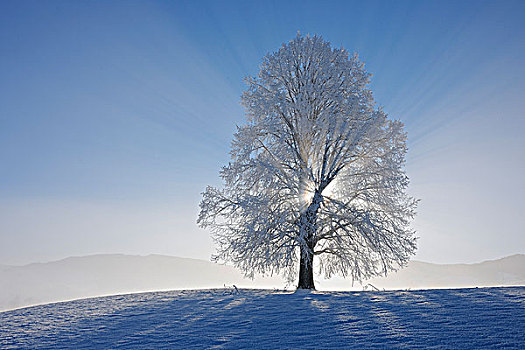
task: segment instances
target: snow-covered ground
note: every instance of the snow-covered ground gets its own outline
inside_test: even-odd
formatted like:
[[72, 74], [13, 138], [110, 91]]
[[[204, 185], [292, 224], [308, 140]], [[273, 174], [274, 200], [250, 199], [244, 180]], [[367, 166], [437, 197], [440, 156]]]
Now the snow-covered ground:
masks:
[[241, 290], [238, 294], [229, 289], [157, 292], [103, 297], [37, 306], [0, 313], [0, 349], [23, 348], [68, 348], [72, 349], [93, 348], [101, 349], [116, 348], [156, 349], [161, 348], [258, 348], [265, 348], [426, 349], [525, 349], [525, 287], [504, 287], [498, 288], [368, 292], [293, 292], [262, 290]]

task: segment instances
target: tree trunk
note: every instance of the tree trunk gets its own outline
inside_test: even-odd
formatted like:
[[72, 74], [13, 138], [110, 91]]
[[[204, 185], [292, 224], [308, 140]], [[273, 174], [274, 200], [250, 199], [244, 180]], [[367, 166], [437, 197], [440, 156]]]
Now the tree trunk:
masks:
[[298, 289], [315, 289], [313, 277], [313, 254], [309, 254], [303, 249], [301, 249], [300, 263], [299, 278]]
[[298, 289], [315, 289], [313, 277], [313, 265], [314, 249], [315, 245], [314, 240], [315, 234], [317, 230], [317, 213], [323, 198], [318, 190], [316, 191], [309, 206], [301, 216], [300, 221], [301, 225], [302, 235], [305, 239], [305, 246], [301, 246], [300, 257], [300, 264]]

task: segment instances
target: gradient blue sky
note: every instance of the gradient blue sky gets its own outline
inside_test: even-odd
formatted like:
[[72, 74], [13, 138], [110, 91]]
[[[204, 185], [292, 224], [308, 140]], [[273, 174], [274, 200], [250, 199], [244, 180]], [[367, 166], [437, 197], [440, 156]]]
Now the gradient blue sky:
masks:
[[407, 170], [412, 182], [410, 192], [422, 200], [414, 226], [420, 237], [417, 259], [439, 263], [472, 262], [525, 252], [525, 136], [525, 67], [525, 2], [521, 1], [274, 1], [111, 1], [1, 1], [0, 6], [0, 263], [17, 264], [95, 253], [165, 254], [208, 259], [214, 248], [208, 233], [195, 225], [200, 194], [207, 184], [219, 185], [218, 169], [229, 160], [228, 150], [235, 126], [245, 121], [239, 102], [246, 76], [256, 74], [261, 57], [300, 33], [319, 34], [334, 45], [358, 52], [371, 74], [375, 99], [394, 118], [404, 121], [410, 137]]

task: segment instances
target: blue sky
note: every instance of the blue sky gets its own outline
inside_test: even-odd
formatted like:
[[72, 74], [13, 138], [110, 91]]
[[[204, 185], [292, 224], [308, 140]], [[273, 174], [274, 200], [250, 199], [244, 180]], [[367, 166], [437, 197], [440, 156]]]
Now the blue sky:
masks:
[[333, 44], [358, 53], [372, 75], [372, 87], [377, 102], [394, 118], [404, 121], [409, 134], [408, 173], [412, 182], [410, 192], [422, 201], [414, 225], [420, 237], [417, 259], [434, 262], [472, 262], [525, 252], [524, 156], [525, 26], [522, 19], [525, 8], [523, 1], [339, 1], [174, 1], [170, 2], [94, 1], [2, 1], [0, 11], [0, 263], [19, 264], [94, 253], [167, 254], [207, 259], [214, 249], [208, 233], [195, 226], [200, 194], [207, 184], [219, 185], [218, 171], [228, 160], [229, 145], [236, 125], [244, 122], [243, 110], [239, 103], [246, 76], [256, 74], [261, 58], [295, 36], [297, 32], [320, 35]]

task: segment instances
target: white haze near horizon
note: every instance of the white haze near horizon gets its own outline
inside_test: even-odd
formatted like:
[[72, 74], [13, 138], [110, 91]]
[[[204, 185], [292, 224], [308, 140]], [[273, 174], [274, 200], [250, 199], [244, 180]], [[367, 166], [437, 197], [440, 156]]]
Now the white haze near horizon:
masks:
[[[19, 266], [0, 266], [0, 311], [38, 304], [109, 295], [165, 290], [176, 290], [224, 288], [232, 290], [234, 285], [240, 288], [279, 289], [295, 290], [296, 280], [291, 283], [280, 276], [256, 276], [253, 280], [243, 277], [240, 271], [230, 266], [217, 264], [195, 259], [187, 259], [163, 255], [149, 255], [145, 256], [114, 254], [101, 254], [78, 257], [72, 257], [48, 263]], [[379, 277], [369, 280], [355, 283], [338, 275], [330, 279], [315, 276], [316, 289], [323, 291], [391, 290], [509, 286], [525, 286], [525, 255], [514, 255], [505, 258], [473, 264], [452, 264], [442, 265], [411, 261], [407, 267], [386, 277]]]
[[[163, 254], [208, 260], [214, 249], [209, 233], [196, 227], [200, 194], [208, 184], [219, 185], [218, 171], [228, 160], [229, 143], [236, 124], [244, 123], [243, 109], [239, 105], [243, 76], [256, 73], [261, 56], [293, 37], [297, 31], [320, 34], [335, 45], [358, 51], [372, 74], [372, 87], [377, 101], [391, 116], [405, 122], [409, 139], [407, 171], [411, 181], [410, 192], [421, 201], [414, 226], [420, 237], [416, 259], [436, 263], [471, 263], [525, 252], [525, 188], [522, 179], [525, 168], [525, 117], [524, 25], [520, 15], [524, 3], [510, 1], [503, 4], [477, 2], [455, 7], [451, 4], [425, 3], [415, 7], [403, 3], [386, 5], [337, 3], [331, 6], [352, 6], [344, 11], [301, 6], [292, 12], [291, 4], [281, 5], [275, 16], [260, 4], [185, 4], [144, 3], [130, 5], [123, 10], [114, 4], [99, 4], [86, 8], [82, 3], [36, 4], [30, 8], [14, 3], [1, 3], [0, 30], [18, 35], [0, 37], [2, 45], [13, 48], [0, 56], [0, 210], [0, 264], [17, 265], [98, 253]], [[259, 12], [249, 24], [242, 22]]]

